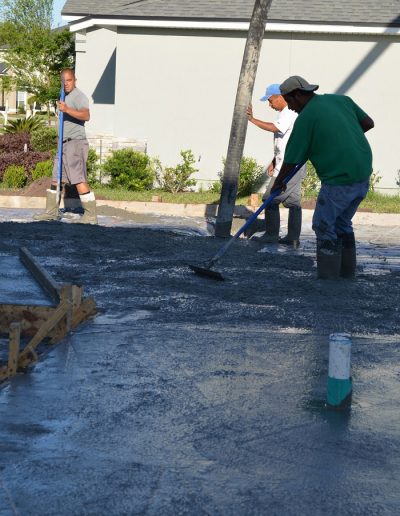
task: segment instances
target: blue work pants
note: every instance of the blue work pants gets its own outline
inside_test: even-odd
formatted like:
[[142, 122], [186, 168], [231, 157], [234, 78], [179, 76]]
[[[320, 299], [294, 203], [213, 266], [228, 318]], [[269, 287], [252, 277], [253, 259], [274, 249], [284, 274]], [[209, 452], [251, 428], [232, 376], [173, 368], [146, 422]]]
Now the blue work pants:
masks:
[[367, 194], [369, 186], [369, 179], [349, 185], [338, 185], [322, 184], [318, 197], [312, 223], [312, 227], [316, 234], [317, 239], [335, 241], [339, 235], [353, 233], [352, 219], [356, 212], [359, 205]]

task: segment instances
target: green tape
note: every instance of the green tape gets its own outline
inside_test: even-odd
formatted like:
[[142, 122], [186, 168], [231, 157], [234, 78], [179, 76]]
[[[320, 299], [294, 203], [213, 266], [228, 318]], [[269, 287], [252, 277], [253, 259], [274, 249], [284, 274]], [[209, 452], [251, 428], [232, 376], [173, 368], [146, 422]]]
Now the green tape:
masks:
[[352, 378], [344, 379], [338, 379], [332, 378], [328, 376], [327, 389], [327, 402], [329, 406], [335, 407], [339, 408], [344, 407], [349, 405], [351, 401], [352, 385]]

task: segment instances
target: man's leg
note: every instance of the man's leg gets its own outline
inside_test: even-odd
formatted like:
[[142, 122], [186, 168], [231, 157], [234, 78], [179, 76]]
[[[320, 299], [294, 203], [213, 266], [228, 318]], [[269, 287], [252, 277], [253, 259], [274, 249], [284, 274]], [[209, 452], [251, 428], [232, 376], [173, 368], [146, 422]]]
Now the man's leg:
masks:
[[[58, 159], [57, 155], [53, 163], [52, 182], [50, 188], [46, 192], [46, 208], [44, 212], [33, 216], [33, 219], [39, 221], [57, 221], [61, 219], [59, 208], [59, 202], [57, 202], [57, 185], [58, 163]], [[62, 191], [62, 183], [61, 187], [60, 198]]]
[[317, 276], [321, 279], [338, 279], [340, 274], [341, 260], [341, 241], [337, 236], [335, 224], [338, 216], [347, 207], [340, 198], [340, 192], [338, 189], [343, 188], [323, 184], [319, 193], [313, 218], [312, 226], [317, 238]]
[[[279, 239], [280, 223], [280, 213], [279, 208], [280, 200], [280, 196], [277, 196], [274, 200], [264, 211], [264, 225], [265, 229], [264, 234], [256, 239], [263, 243], [277, 243]], [[273, 187], [275, 181], [275, 177], [271, 177], [266, 189], [265, 193], [263, 195], [263, 202], [270, 196], [272, 187]]]
[[[265, 215], [264, 224], [265, 231], [261, 236], [257, 237], [252, 238], [263, 243], [277, 243], [279, 239], [280, 223], [280, 214], [279, 210], [280, 196], [277, 196], [274, 200], [264, 211]], [[265, 193], [263, 195], [263, 202], [269, 197], [275, 180], [275, 178], [271, 177], [266, 189]]]
[[356, 243], [352, 223], [352, 219], [356, 212], [360, 204], [367, 194], [369, 186], [369, 180], [353, 185], [353, 191], [354, 198], [347, 208], [336, 220], [336, 231], [339, 237], [342, 241], [342, 254], [340, 275], [344, 278], [354, 278], [356, 271]]
[[86, 165], [89, 147], [87, 140], [73, 140], [67, 144], [65, 149], [66, 159], [66, 165], [68, 177], [71, 183], [76, 186], [82, 205], [85, 214], [78, 219], [72, 219], [77, 223], [97, 224], [97, 216], [95, 195], [91, 190], [87, 181], [87, 172]]
[[279, 239], [279, 244], [289, 245], [297, 248], [300, 242], [300, 237], [302, 222], [301, 193], [301, 184], [306, 174], [306, 165], [296, 173], [296, 175], [288, 182], [286, 191], [282, 193], [282, 202], [285, 207], [289, 209], [288, 224], [288, 230], [287, 235]]
[[[325, 279], [337, 279], [340, 274], [351, 278], [355, 271], [355, 244], [351, 221], [361, 201], [367, 193], [369, 180], [351, 185], [322, 185], [318, 198], [313, 220], [313, 228], [317, 237], [317, 257], [318, 277]], [[345, 245], [349, 252], [347, 259], [342, 266], [342, 248], [343, 234], [350, 235], [345, 237]]]
[[98, 223], [97, 216], [95, 193], [91, 191], [89, 186], [87, 182], [75, 184], [81, 201], [84, 214], [78, 219], [75, 222], [79, 223], [96, 224]]

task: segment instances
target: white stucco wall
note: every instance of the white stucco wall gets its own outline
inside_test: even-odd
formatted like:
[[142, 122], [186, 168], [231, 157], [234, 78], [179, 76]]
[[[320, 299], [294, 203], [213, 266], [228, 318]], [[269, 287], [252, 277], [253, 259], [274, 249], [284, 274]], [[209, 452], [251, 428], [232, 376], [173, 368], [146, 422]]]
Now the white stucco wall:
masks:
[[[246, 37], [245, 33], [170, 30], [162, 32], [150, 29], [119, 28], [117, 33], [104, 29], [92, 30], [86, 34], [86, 53], [77, 53], [77, 73], [82, 85], [93, 91], [114, 45], [117, 45], [115, 107], [107, 105], [93, 105], [91, 121], [87, 128], [93, 132], [111, 131], [118, 137], [146, 140], [148, 153], [153, 156], [159, 156], [165, 165], [174, 165], [179, 161], [179, 150], [191, 148], [198, 159], [199, 178], [203, 180], [214, 179], [222, 168], [221, 157], [226, 154], [237, 85]], [[400, 73], [397, 65], [400, 61], [400, 38], [385, 36], [374, 37], [366, 36], [302, 35], [288, 33], [267, 33], [263, 46], [254, 92], [253, 104], [256, 117], [273, 121], [277, 115], [267, 105], [258, 101], [268, 83], [281, 81], [291, 74], [302, 75], [311, 82], [320, 83], [320, 93], [338, 92], [348, 94], [375, 120], [376, 128], [367, 134], [374, 152], [374, 169], [383, 176], [380, 187], [395, 188], [396, 173], [400, 166], [400, 146], [397, 142], [400, 107], [393, 97], [400, 88]], [[250, 124], [244, 154], [255, 158], [266, 165], [272, 156], [272, 136]]]
[[91, 120], [86, 126], [88, 134], [94, 135], [98, 133], [109, 135], [113, 135], [114, 131], [114, 121], [116, 104], [95, 101], [95, 92], [101, 82], [104, 72], [117, 46], [117, 32], [116, 28], [96, 28], [86, 32], [76, 33], [76, 65], [77, 87], [81, 89], [89, 98], [91, 102], [90, 110], [91, 112]]
[[[275, 63], [274, 68], [277, 72], [277, 82], [290, 75], [301, 75], [311, 82], [321, 85], [317, 93], [339, 93], [351, 96], [375, 121], [375, 128], [366, 134], [373, 151], [373, 168], [383, 177], [378, 187], [389, 188], [396, 188], [395, 182], [400, 165], [400, 152], [398, 122], [400, 115], [400, 106], [393, 97], [400, 87], [400, 72], [397, 65], [400, 61], [400, 39], [386, 36], [372, 37], [321, 35], [306, 36], [292, 35], [291, 40], [288, 35], [277, 50], [275, 45], [276, 40], [265, 39], [264, 43], [254, 93], [262, 93], [264, 84], [275, 81], [267, 62], [273, 59]], [[252, 127], [248, 132], [248, 145], [257, 128]], [[256, 114], [261, 114], [267, 112], [259, 102]], [[281, 58], [278, 64], [276, 58], [276, 51]]]

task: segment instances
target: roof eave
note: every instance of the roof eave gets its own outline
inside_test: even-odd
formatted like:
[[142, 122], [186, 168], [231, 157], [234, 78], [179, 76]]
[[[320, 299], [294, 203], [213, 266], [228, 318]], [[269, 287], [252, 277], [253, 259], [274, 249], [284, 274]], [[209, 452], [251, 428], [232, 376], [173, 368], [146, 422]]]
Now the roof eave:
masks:
[[[249, 27], [249, 20], [239, 19], [234, 20], [208, 19], [197, 19], [193, 18], [187, 19], [180, 18], [140, 17], [102, 16], [93, 16], [89, 15], [75, 19], [70, 19], [70, 31], [75, 32], [97, 26], [114, 26], [170, 29], [205, 30], [214, 30], [247, 31]], [[315, 33], [362, 34], [400, 36], [400, 23], [393, 23], [385, 25], [374, 23], [369, 24], [332, 22], [328, 23], [320, 21], [303, 22], [295, 20], [267, 20], [266, 31], [283, 32]]]

